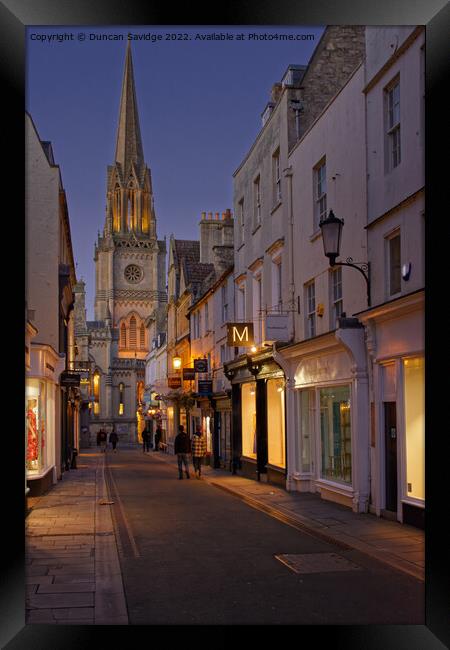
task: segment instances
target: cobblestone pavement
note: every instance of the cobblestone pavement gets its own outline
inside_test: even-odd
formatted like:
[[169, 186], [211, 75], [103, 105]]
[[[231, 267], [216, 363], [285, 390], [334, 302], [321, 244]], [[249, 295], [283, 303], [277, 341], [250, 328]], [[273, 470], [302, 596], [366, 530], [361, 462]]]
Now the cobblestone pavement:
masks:
[[121, 625], [128, 623], [128, 618], [110, 508], [107, 504], [108, 500], [104, 475], [105, 456], [97, 451], [86, 450], [79, 455], [77, 469], [64, 474], [62, 479], [44, 496], [28, 500], [31, 510], [26, 519], [26, 623]]

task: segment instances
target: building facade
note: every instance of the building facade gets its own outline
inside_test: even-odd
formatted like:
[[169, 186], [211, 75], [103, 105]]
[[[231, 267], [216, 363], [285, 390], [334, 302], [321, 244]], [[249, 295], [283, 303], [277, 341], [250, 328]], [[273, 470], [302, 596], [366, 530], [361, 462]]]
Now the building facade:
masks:
[[370, 400], [372, 424], [370, 446], [371, 476], [371, 509], [374, 513], [423, 527], [425, 508], [424, 353], [424, 315], [425, 293], [424, 255], [425, 211], [424, 134], [425, 106], [425, 31], [423, 27], [366, 27], [366, 59], [364, 92], [367, 128], [367, 221], [366, 228], [372, 283], [372, 308], [356, 315], [366, 328], [368, 359], [370, 374]]
[[95, 444], [96, 433], [100, 428], [115, 429], [121, 441], [133, 442], [140, 441], [145, 422], [144, 413], [145, 360], [149, 350], [147, 318], [159, 316], [166, 302], [165, 275], [166, 242], [157, 239], [155, 210], [150, 168], [145, 163], [140, 129], [130, 44], [128, 44], [125, 61], [114, 164], [107, 168], [107, 203], [103, 234], [99, 234], [94, 253], [96, 273], [95, 320], [86, 322], [89, 361], [91, 365], [89, 405], [89, 435], [91, 444]]
[[289, 153], [304, 135], [362, 60], [364, 51], [364, 27], [345, 26], [326, 29], [307, 66], [289, 65], [280, 83], [273, 85], [271, 99], [262, 115], [263, 126], [246, 157], [234, 174], [235, 234], [235, 321], [254, 324], [254, 348], [239, 348], [239, 357], [226, 364], [226, 374], [232, 383], [234, 468], [247, 476], [286, 485], [288, 473], [287, 460], [286, 400], [289, 394], [286, 383], [289, 378], [286, 365], [276, 348], [282, 344], [293, 343], [299, 340], [296, 328], [297, 315], [304, 297], [295, 277], [294, 264], [299, 261], [294, 229], [292, 179], [286, 171], [289, 166]]
[[27, 312], [25, 419], [26, 439], [26, 476], [30, 496], [41, 494], [60, 478], [71, 465], [73, 449], [78, 447], [79, 421], [79, 391], [68, 379], [74, 357], [74, 288], [76, 280], [66, 197], [59, 166], [55, 164], [51, 143], [41, 140], [31, 117], [27, 112], [25, 119], [26, 153], [26, 300]]

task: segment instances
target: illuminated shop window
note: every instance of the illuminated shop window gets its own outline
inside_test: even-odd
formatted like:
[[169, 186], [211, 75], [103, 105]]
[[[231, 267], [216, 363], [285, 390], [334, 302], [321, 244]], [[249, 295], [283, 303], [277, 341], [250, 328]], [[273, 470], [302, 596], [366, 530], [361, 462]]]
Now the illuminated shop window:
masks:
[[405, 418], [406, 450], [406, 479], [407, 483], [406, 496], [414, 498], [425, 500], [425, 451], [424, 396], [424, 357], [404, 359]]
[[45, 411], [46, 395], [46, 387], [44, 382], [39, 382], [36, 380], [31, 380], [27, 383], [26, 394], [26, 466], [29, 473], [37, 473], [42, 470], [44, 463], [44, 453], [46, 433], [45, 429], [46, 425]]
[[267, 382], [267, 421], [268, 443], [268, 463], [284, 469], [286, 465], [285, 452], [285, 402], [284, 379], [269, 379]]
[[242, 414], [242, 452], [244, 456], [256, 459], [256, 382], [243, 383], [241, 388]]
[[337, 386], [328, 388], [320, 389], [320, 414], [322, 457], [321, 477], [330, 480], [350, 484], [352, 480], [351, 463], [351, 435], [350, 402], [350, 386]]

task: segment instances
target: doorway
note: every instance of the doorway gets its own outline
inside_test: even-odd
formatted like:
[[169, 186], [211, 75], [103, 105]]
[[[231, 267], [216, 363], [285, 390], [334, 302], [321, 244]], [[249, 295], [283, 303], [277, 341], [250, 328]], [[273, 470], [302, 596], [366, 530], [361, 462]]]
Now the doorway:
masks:
[[397, 478], [397, 429], [396, 406], [396, 402], [384, 402], [385, 439], [385, 493], [386, 501], [385, 510], [397, 513], [397, 501], [398, 497]]

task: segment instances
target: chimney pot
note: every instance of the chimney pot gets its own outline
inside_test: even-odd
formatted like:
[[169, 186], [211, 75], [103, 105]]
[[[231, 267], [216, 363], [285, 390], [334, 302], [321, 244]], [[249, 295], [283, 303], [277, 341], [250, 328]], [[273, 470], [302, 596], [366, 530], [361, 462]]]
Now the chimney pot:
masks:
[[216, 212], [215, 215], [215, 219], [218, 220], [219, 218], [219, 212]]
[[203, 221], [206, 217], [206, 212], [202, 212], [201, 214], [201, 218]]
[[212, 219], [212, 212], [209, 212], [208, 215], [208, 219]]

